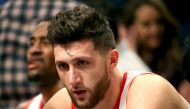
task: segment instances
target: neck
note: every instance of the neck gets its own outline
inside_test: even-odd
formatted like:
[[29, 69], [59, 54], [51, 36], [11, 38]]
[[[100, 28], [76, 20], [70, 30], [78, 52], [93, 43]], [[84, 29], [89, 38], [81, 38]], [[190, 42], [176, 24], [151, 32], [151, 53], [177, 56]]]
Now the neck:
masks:
[[145, 50], [141, 53], [140, 54], [145, 63], [149, 65], [151, 62], [153, 58], [153, 54], [152, 51], [148, 50]]
[[104, 97], [97, 105], [94, 109], [113, 109], [114, 106], [116, 102], [119, 95], [121, 82], [122, 82], [122, 73], [121, 73], [116, 70], [114, 72], [110, 74], [111, 80], [111, 81], [110, 85], [105, 94]]
[[62, 88], [63, 88], [63, 85], [60, 80], [58, 81], [53, 85], [51, 86], [53, 87], [40, 87], [41, 92], [43, 96], [43, 104], [47, 103], [47, 102], [56, 92]]

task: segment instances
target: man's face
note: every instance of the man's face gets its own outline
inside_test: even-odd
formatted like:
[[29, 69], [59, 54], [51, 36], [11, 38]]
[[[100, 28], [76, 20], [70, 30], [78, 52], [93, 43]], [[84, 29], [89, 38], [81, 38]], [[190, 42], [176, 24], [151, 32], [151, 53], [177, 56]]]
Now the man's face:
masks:
[[97, 105], [102, 98], [103, 98], [106, 91], [109, 86], [110, 82], [109, 73], [108, 57], [105, 53], [105, 56], [96, 50], [94, 48], [92, 41], [86, 40], [82, 40], [84, 41], [77, 41], [66, 45], [62, 44], [60, 44], [54, 45], [54, 51], [56, 67], [59, 75], [70, 95], [73, 103], [78, 107], [76, 108], [91, 108]]
[[[44, 21], [40, 23], [39, 23], [36, 27], [32, 34], [32, 35], [29, 40], [30, 44], [30, 46], [27, 53], [28, 58], [28, 62], [29, 78], [31, 80], [43, 82], [40, 84], [46, 84], [51, 83], [51, 82], [56, 80], [58, 77], [57, 73], [56, 72], [56, 68], [54, 63], [54, 59], [53, 52], [51, 44], [47, 39], [46, 36], [47, 36], [47, 32], [48, 22]], [[52, 84], [48, 84], [50, 85]]]

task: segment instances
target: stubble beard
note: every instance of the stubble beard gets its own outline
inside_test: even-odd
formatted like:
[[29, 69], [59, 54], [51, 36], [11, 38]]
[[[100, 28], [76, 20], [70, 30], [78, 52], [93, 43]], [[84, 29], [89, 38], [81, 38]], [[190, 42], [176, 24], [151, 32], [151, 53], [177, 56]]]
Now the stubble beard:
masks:
[[33, 75], [28, 75], [29, 81], [34, 82], [40, 87], [43, 88], [50, 88], [54, 87], [55, 84], [59, 81], [59, 77], [57, 73], [57, 75], [52, 73], [56, 73], [56, 68], [55, 70], [53, 69], [45, 70], [39, 69], [41, 70], [31, 71], [31, 74]]
[[88, 90], [89, 93], [90, 91], [90, 97], [86, 102], [85, 104], [79, 104], [73, 95], [68, 91], [72, 101], [75, 105], [77, 108], [78, 109], [87, 109], [95, 107], [104, 97], [105, 94], [110, 85], [110, 80], [108, 74], [108, 73], [106, 70], [104, 75], [99, 81], [96, 85], [94, 89], [92, 90]]

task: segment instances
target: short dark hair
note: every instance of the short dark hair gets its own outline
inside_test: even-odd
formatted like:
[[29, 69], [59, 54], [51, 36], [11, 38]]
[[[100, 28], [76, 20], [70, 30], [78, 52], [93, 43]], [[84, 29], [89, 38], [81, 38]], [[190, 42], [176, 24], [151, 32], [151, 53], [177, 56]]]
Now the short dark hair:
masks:
[[49, 40], [52, 44], [67, 44], [76, 41], [84, 40], [85, 39], [90, 40], [93, 42], [95, 49], [105, 52], [109, 50], [110, 49], [114, 49], [115, 47], [115, 42], [113, 33], [109, 26], [109, 24], [105, 17], [97, 12], [96, 12], [94, 8], [91, 8], [85, 5], [82, 5], [78, 6], [65, 12], [59, 12], [51, 21], [48, 27], [48, 34], [47, 36]]

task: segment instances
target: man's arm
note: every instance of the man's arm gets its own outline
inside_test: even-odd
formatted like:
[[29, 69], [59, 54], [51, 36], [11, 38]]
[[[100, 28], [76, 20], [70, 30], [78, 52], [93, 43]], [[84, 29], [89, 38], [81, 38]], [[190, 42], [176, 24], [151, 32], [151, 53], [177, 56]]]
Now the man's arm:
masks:
[[64, 88], [62, 89], [55, 94], [45, 105], [43, 108], [44, 109], [71, 109], [71, 100], [69, 95], [66, 89], [67, 88]]
[[187, 107], [184, 103], [177, 91], [174, 88], [168, 81], [161, 77], [157, 75], [151, 75], [147, 74], [149, 75], [141, 75], [135, 78], [129, 90], [127, 100], [127, 109], [187, 109]]

